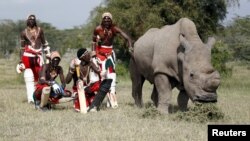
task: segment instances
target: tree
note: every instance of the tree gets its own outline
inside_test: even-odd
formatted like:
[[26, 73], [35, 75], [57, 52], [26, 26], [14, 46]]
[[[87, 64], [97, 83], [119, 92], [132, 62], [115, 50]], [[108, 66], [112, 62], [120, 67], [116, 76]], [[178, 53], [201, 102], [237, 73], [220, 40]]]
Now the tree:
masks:
[[[91, 35], [92, 31], [88, 29], [93, 29], [100, 22], [102, 12], [108, 11], [112, 13], [114, 18], [114, 22], [127, 32], [132, 38], [135, 41], [142, 35], [150, 28], [155, 27], [159, 28], [165, 25], [169, 25], [173, 24], [178, 21], [182, 17], [187, 17], [194, 21], [196, 25], [198, 33], [204, 42], [208, 36], [215, 36], [224, 27], [221, 24], [226, 15], [227, 11], [227, 7], [234, 6], [239, 6], [239, 0], [216, 0], [211, 1], [203, 0], [105, 0], [103, 5], [98, 7], [92, 11], [91, 16], [90, 22], [87, 26], [86, 35]], [[224, 41], [220, 41], [216, 44], [216, 48], [213, 48], [212, 52], [213, 58], [212, 62], [220, 72], [221, 71], [223, 74], [230, 75], [230, 69], [227, 69], [225, 64], [230, 58], [231, 52], [228, 45]], [[125, 46], [122, 40], [118, 39], [115, 43], [116, 48], [115, 49], [118, 59], [122, 60], [126, 64], [130, 58], [127, 52], [123, 46]], [[217, 59], [221, 61], [215, 60]], [[229, 70], [229, 72], [225, 71]]]
[[245, 17], [238, 17], [234, 18], [234, 22], [229, 25], [229, 26], [225, 28], [224, 39], [233, 53], [233, 57], [234, 59], [247, 60], [249, 61], [250, 59], [250, 21], [250, 15], [249, 15]]
[[[49, 43], [49, 45], [51, 48], [51, 50], [57, 50], [63, 55], [68, 48], [78, 48], [83, 47], [83, 42], [82, 44], [83, 39], [82, 30], [83, 29], [75, 27], [74, 29], [66, 30], [59, 30], [57, 29], [49, 23], [45, 23], [43, 22], [37, 21], [39, 26], [43, 28], [46, 39]], [[1, 21], [0, 22], [0, 58], [3, 57], [7, 56], [15, 51], [19, 53], [20, 43], [20, 33], [25, 29], [26, 25], [26, 21], [22, 20], [15, 22], [11, 20], [3, 20]]]
[[2, 20], [0, 26], [0, 57], [7, 57], [12, 53], [13, 53], [16, 47], [17, 47], [17, 43], [19, 42], [18, 38], [17, 30], [18, 26], [11, 20]]
[[[224, 19], [226, 14], [226, 8], [227, 4], [225, 0], [210, 1], [204, 0], [105, 0], [105, 6], [101, 6], [95, 9], [95, 12], [91, 12], [94, 17], [92, 17], [91, 25], [96, 25], [96, 23], [100, 21], [101, 14], [106, 11], [110, 11], [113, 15], [114, 19], [114, 22], [127, 32], [131, 36], [134, 41], [138, 39], [144, 33], [150, 28], [155, 27], [159, 28], [165, 25], [173, 24], [178, 21], [181, 17], [188, 17], [195, 22], [198, 32], [202, 39], [206, 39], [207, 37], [212, 35], [216, 33], [217, 27], [220, 23], [220, 21]], [[118, 58], [124, 61], [128, 60], [129, 56], [122, 46], [124, 46], [123, 42], [119, 39], [114, 43], [120, 48], [116, 49]]]

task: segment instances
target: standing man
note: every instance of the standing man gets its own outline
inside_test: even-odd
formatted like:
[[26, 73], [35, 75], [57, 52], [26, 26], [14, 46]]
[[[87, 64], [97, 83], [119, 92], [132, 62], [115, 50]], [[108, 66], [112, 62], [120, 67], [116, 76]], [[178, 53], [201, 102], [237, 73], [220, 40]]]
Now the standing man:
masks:
[[[43, 30], [39, 27], [37, 26], [36, 19], [35, 15], [29, 15], [27, 19], [27, 27], [21, 33], [21, 42], [20, 61], [17, 67], [17, 71], [19, 72], [23, 71], [24, 69], [24, 78], [26, 86], [27, 93], [28, 103], [34, 103], [33, 94], [33, 93], [35, 89], [35, 84], [38, 80], [39, 72], [41, 69], [43, 63], [42, 50], [47, 50], [47, 55], [49, 58], [49, 48], [47, 43], [46, 43]], [[18, 71], [18, 69], [21, 70], [21, 71]]]
[[113, 80], [111, 85], [110, 92], [109, 94], [108, 92], [108, 106], [110, 106], [113, 108], [117, 108], [118, 106], [117, 102], [115, 86], [116, 86], [116, 82], [115, 63], [115, 54], [113, 50], [113, 46], [114, 38], [117, 34], [120, 34], [128, 43], [129, 47], [129, 51], [132, 57], [133, 48], [132, 47], [132, 42], [129, 36], [119, 28], [119, 27], [112, 23], [112, 17], [111, 13], [107, 12], [104, 12], [102, 16], [102, 21], [100, 25], [98, 25], [94, 30], [92, 42], [93, 40], [93, 43], [92, 50], [96, 51], [97, 55], [97, 57], [101, 63], [101, 67], [102, 71], [106, 71], [107, 75], [107, 78]]

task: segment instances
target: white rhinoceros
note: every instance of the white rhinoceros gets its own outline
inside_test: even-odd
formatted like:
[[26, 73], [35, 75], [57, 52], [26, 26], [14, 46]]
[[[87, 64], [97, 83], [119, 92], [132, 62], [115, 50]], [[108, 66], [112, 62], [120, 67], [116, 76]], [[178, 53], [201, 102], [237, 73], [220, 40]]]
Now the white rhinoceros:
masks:
[[147, 80], [154, 85], [151, 98], [159, 111], [163, 113], [168, 113], [169, 106], [173, 88], [177, 88], [180, 90], [177, 101], [181, 110], [186, 110], [189, 98], [193, 101], [206, 102], [217, 102], [217, 95], [216, 91], [220, 83], [220, 74], [215, 70], [211, 64], [211, 48], [215, 42], [215, 38], [209, 38], [207, 44], [204, 44], [197, 33], [195, 24], [189, 18], [181, 18], [178, 22], [172, 25], [167, 25], [159, 29], [155, 28], [150, 29], [134, 43], [134, 57], [130, 61], [130, 71], [132, 83], [132, 95], [135, 101], [135, 104], [139, 107], [143, 107], [142, 94], [142, 89], [144, 81]]

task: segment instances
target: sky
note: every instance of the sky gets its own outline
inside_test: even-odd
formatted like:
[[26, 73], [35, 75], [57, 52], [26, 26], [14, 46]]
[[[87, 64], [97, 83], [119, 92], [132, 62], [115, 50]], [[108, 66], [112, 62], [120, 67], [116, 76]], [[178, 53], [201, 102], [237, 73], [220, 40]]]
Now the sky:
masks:
[[54, 26], [59, 29], [67, 29], [82, 25], [86, 23], [90, 15], [91, 10], [100, 5], [103, 0], [0, 0], [0, 20], [6, 19], [10, 19], [15, 21], [19, 20], [23, 20], [27, 18], [27, 16], [31, 14], [35, 14], [37, 19], [38, 19], [43, 22], [50, 23]]
[[[50, 23], [54, 26], [59, 29], [68, 29], [85, 24], [88, 20], [90, 13], [95, 7], [100, 5], [104, 0], [0, 0], [0, 20], [6, 19], [10, 19], [15, 21], [22, 20], [26, 19], [29, 14], [35, 14], [38, 19], [43, 22]], [[231, 21], [233, 17], [237, 16], [243, 16], [250, 15], [250, 0], [240, 0], [240, 7], [233, 7], [228, 9], [228, 13], [224, 23]]]
[[231, 7], [227, 9], [228, 11], [226, 19], [223, 21], [225, 24], [230, 22], [233, 20], [231, 19], [238, 16], [243, 17], [249, 15], [250, 15], [250, 0], [239, 0], [240, 4], [240, 6], [239, 7], [235, 6], [237, 7]]

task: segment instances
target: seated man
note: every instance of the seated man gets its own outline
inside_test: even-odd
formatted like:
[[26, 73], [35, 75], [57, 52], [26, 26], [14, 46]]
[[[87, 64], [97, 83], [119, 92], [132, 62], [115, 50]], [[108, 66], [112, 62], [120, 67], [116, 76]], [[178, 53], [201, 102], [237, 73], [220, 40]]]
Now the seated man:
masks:
[[[36, 108], [40, 109], [45, 110], [47, 109], [49, 104], [56, 104], [58, 103], [60, 98], [65, 95], [64, 90], [64, 89], [66, 85], [63, 73], [63, 70], [61, 66], [59, 66], [59, 64], [61, 60], [60, 54], [56, 51], [52, 51], [54, 52], [51, 52], [50, 62], [48, 64], [44, 64], [42, 67], [42, 71], [40, 72], [38, 84], [36, 85], [36, 89], [33, 96], [35, 101]], [[56, 77], [59, 75], [61, 82], [62, 86], [61, 86], [55, 82]]]
[[[82, 48], [77, 51], [77, 57], [72, 60], [70, 64], [69, 71], [66, 77], [66, 83], [69, 84], [73, 78], [73, 90], [75, 94], [76, 92], [76, 97], [74, 102], [74, 106], [75, 110], [79, 112], [80, 110], [79, 97], [77, 93], [77, 82], [78, 80], [82, 80], [84, 82], [86, 102], [86, 107], [90, 107], [96, 96], [97, 95], [102, 83], [101, 80], [102, 80], [101, 75], [101, 71], [96, 59], [95, 52], [90, 52], [86, 50], [88, 49]], [[109, 85], [106, 93], [105, 91], [104, 93], [104, 97], [98, 100], [98, 103], [103, 101], [101, 100], [103, 100], [110, 87]], [[81, 73], [77, 74], [77, 71], [78, 67], [80, 72]], [[96, 105], [95, 107], [99, 108], [100, 105]]]
[[[69, 84], [73, 78], [73, 86], [72, 88], [75, 95], [74, 106], [75, 110], [79, 112], [80, 111], [79, 96], [78, 98], [77, 87], [77, 83], [78, 79], [82, 80], [84, 82], [84, 86], [90, 85], [89, 86], [89, 90], [86, 94], [85, 92], [86, 102], [86, 106], [88, 107], [92, 101], [95, 95], [95, 92], [97, 92], [99, 88], [100, 80], [100, 74], [99, 76], [100, 70], [99, 68], [93, 60], [91, 56], [91, 52], [89, 52], [84, 48], [82, 48], [77, 51], [77, 57], [73, 59], [72, 60], [70, 63], [69, 71], [66, 77], [66, 83]], [[77, 67], [79, 67], [80, 71], [80, 76], [77, 76]], [[90, 74], [92, 75], [91, 80], [90, 79]]]

